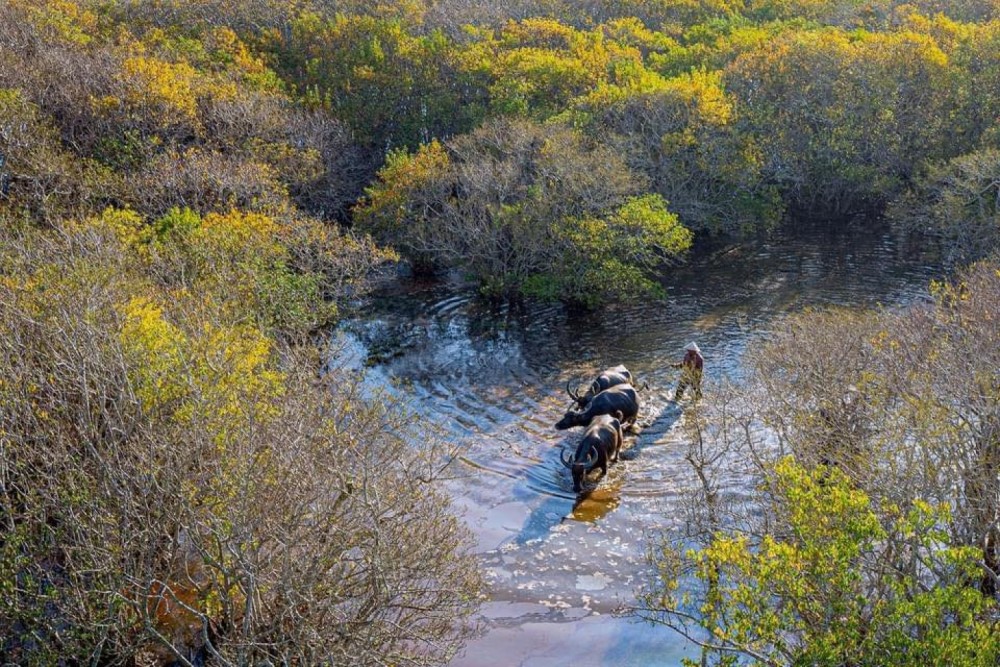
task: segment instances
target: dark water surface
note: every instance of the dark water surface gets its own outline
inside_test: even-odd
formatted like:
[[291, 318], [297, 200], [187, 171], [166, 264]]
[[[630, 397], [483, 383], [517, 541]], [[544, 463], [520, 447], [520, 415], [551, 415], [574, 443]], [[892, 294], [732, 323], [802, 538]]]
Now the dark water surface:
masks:
[[[462, 451], [448, 488], [476, 536], [483, 567], [491, 583], [490, 600], [482, 610], [486, 633], [451, 664], [455, 667], [641, 666], [676, 665], [695, 650], [671, 631], [611, 616], [617, 606], [629, 603], [646, 575], [647, 532], [672, 527], [679, 518], [679, 504], [696, 479], [685, 459], [681, 409], [669, 402], [679, 373], [669, 366], [680, 359], [684, 343], [697, 341], [706, 359], [707, 376], [739, 376], [744, 349], [765, 334], [774, 318], [813, 304], [898, 305], [925, 297], [933, 269], [918, 257], [909, 257], [879, 225], [870, 225], [837, 233], [806, 229], [760, 244], [696, 258], [670, 275], [667, 299], [626, 306], [610, 305], [600, 313], [572, 313], [558, 305], [536, 304], [520, 308], [492, 307], [477, 300], [473, 291], [453, 285], [399, 281], [377, 294], [345, 328], [357, 354], [370, 357], [370, 382], [395, 381], [422, 416], [444, 426]], [[573, 448], [583, 429], [558, 432], [552, 427], [570, 404], [563, 385], [581, 386], [602, 369], [622, 362], [650, 387], [642, 393], [639, 428], [628, 437], [623, 459], [583, 497], [573, 493], [571, 477], [558, 458], [562, 448]]]

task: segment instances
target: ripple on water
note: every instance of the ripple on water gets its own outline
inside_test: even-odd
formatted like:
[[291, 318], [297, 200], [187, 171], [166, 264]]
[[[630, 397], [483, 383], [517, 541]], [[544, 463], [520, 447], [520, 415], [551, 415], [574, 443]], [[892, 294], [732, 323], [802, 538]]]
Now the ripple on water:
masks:
[[[441, 425], [459, 445], [460, 463], [447, 485], [479, 540], [484, 567], [492, 580], [492, 604], [511, 603], [511, 617], [494, 629], [455, 664], [488, 666], [495, 655], [504, 666], [520, 661], [508, 653], [511, 640], [523, 650], [524, 665], [570, 665], [580, 628], [605, 642], [607, 651], [622, 650], [616, 632], [643, 648], [634, 662], [587, 650], [588, 664], [641, 665], [677, 664], [647, 657], [667, 654], [680, 643], [649, 630], [627, 630], [605, 614], [629, 599], [649, 570], [644, 558], [648, 530], [679, 522], [686, 493], [698, 483], [688, 463], [682, 407], [670, 401], [679, 373], [670, 365], [679, 360], [684, 343], [696, 339], [706, 355], [706, 374], [740, 376], [743, 350], [778, 316], [811, 304], [901, 303], [924, 296], [929, 269], [902, 262], [894, 243], [875, 229], [866, 229], [858, 238], [822, 233], [770, 241], [756, 248], [738, 248], [719, 258], [698, 258], [670, 275], [666, 299], [629, 305], [610, 304], [599, 313], [570, 313], [559, 305], [495, 306], [481, 304], [472, 292], [439, 285], [424, 285], [375, 297], [366, 315], [348, 326], [364, 344], [351, 349], [368, 347], [372, 382], [390, 386], [399, 379], [422, 416]], [[574, 494], [569, 472], [559, 460], [560, 451], [574, 449], [583, 429], [557, 431], [552, 427], [570, 405], [564, 386], [584, 386], [604, 367], [624, 363], [637, 375], [642, 405], [637, 431], [627, 435], [627, 447], [604, 479], [592, 475], [583, 494]], [[722, 481], [731, 502], [741, 502], [738, 475]], [[544, 641], [522, 640], [537, 629]]]

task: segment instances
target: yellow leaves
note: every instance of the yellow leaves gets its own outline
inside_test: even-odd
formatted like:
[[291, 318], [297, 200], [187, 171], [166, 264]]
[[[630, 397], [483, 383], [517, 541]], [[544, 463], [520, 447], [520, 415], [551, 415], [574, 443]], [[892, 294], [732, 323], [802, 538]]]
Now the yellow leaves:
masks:
[[125, 100], [136, 108], [156, 110], [158, 116], [167, 124], [178, 120], [192, 123], [197, 120], [197, 108], [195, 94], [197, 71], [185, 63], [174, 64], [153, 58], [137, 56], [124, 60], [120, 76], [130, 88]]
[[[275, 399], [284, 394], [284, 375], [276, 369], [272, 342], [254, 327], [244, 325], [230, 326], [208, 322], [192, 330], [185, 331], [168, 321], [161, 306], [148, 297], [135, 297], [121, 308], [123, 319], [120, 338], [129, 363], [129, 375], [144, 409], [184, 424], [197, 424], [208, 429], [219, 446], [223, 446], [250, 424], [269, 420], [276, 415]], [[192, 310], [188, 315], [199, 316], [198, 311]]]
[[[778, 644], [791, 639], [795, 664], [841, 664], [858, 662], [850, 656], [871, 654], [874, 648], [893, 653], [893, 627], [905, 628], [905, 642], [913, 641], [911, 630], [915, 625], [948, 632], [963, 624], [971, 624], [983, 608], [969, 610], [985, 599], [966, 583], [927, 588], [925, 582], [901, 569], [882, 580], [895, 551], [885, 550], [886, 563], [870, 556], [886, 539], [903, 540], [907, 546], [954, 570], [953, 581], [964, 582], [973, 577], [981, 554], [974, 549], [955, 549], [947, 546], [949, 536], [938, 527], [947, 524], [949, 507], [916, 500], [904, 518], [892, 507], [884, 515], [888, 528], [883, 531], [868, 498], [835, 469], [808, 470], [787, 457], [775, 465], [778, 519], [775, 527], [757, 538], [734, 532], [718, 532], [704, 549], [687, 551], [686, 560], [693, 565], [700, 584], [700, 625], [717, 639], [737, 646], [763, 648], [765, 655]], [[687, 568], [676, 564], [668, 575], [676, 577]], [[664, 606], [676, 605], [672, 595]], [[871, 590], [881, 590], [884, 594], [872, 596]]]
[[411, 160], [404, 159], [402, 155], [398, 155], [398, 160], [388, 160], [386, 175], [405, 185], [419, 183], [449, 166], [450, 159], [443, 145], [435, 139], [429, 143], [421, 146]]
[[167, 283], [182, 284], [206, 299], [223, 321], [244, 322], [252, 320], [265, 331], [294, 335], [306, 332], [331, 321], [336, 313], [336, 306], [325, 298], [343, 282], [354, 279], [355, 262], [362, 256], [365, 262], [383, 257], [370, 245], [342, 235], [318, 221], [305, 217], [286, 217], [279, 221], [268, 215], [232, 209], [227, 213], [209, 213], [203, 217], [188, 209], [174, 208], [150, 225], [154, 239], [148, 248], [152, 264]]
[[[641, 48], [651, 45], [664, 46], [640, 22], [621, 21], [587, 31], [576, 30], [553, 19], [529, 19], [505, 24], [496, 40], [489, 33], [476, 33], [477, 40], [465, 48], [460, 56], [467, 70], [487, 73], [493, 78], [489, 87], [494, 106], [508, 113], [546, 117], [563, 111], [575, 97], [616, 97], [616, 87], [629, 85], [650, 88], [660, 81], [659, 77], [644, 67]], [[620, 36], [622, 41], [613, 40], [609, 35]]]
[[531, 47], [515, 49], [502, 55], [497, 70], [498, 79], [490, 88], [494, 103], [511, 112], [526, 112], [539, 107], [547, 114], [558, 110], [570, 99], [584, 92], [588, 86], [597, 83], [598, 76], [582, 58], [558, 52]]
[[185, 386], [187, 338], [180, 330], [164, 319], [162, 309], [147, 298], [135, 297], [122, 308], [124, 319], [120, 336], [124, 350], [129, 358], [136, 394], [145, 409], [152, 412], [165, 407], [187, 395], [189, 388]]
[[261, 316], [253, 308], [267, 309], [260, 300], [262, 285], [287, 280], [289, 289], [277, 296], [284, 302], [316, 297], [306, 277], [298, 282], [288, 267], [289, 245], [309, 243], [309, 239], [294, 237], [295, 230], [287, 230], [270, 216], [233, 210], [225, 214], [211, 213], [202, 217], [189, 210], [174, 209], [151, 224], [134, 211], [108, 208], [101, 215], [76, 223], [68, 223], [66, 229], [87, 247], [108, 250], [112, 237], [120, 246], [120, 256], [128, 263], [137, 258], [143, 263], [152, 263], [184, 275], [186, 285], [195, 289], [235, 322], [245, 319], [249, 312]]
[[578, 33], [574, 28], [561, 23], [555, 19], [538, 17], [540, 18], [529, 18], [519, 22], [511, 21], [504, 26], [502, 32], [502, 40], [510, 45], [533, 46], [544, 49], [569, 49], [577, 40]]
[[933, 38], [925, 34], [909, 31], [892, 33], [863, 33], [866, 38], [859, 43], [862, 47], [858, 56], [861, 60], [888, 61], [896, 60], [906, 66], [928, 68], [946, 68], [950, 59], [939, 47]]
[[669, 88], [668, 80], [661, 75], [645, 67], [641, 63], [637, 64], [629, 61], [616, 61], [613, 66], [613, 75], [614, 87], [622, 91], [622, 100], [627, 95], [657, 93]]
[[112, 95], [97, 97], [89, 96], [89, 104], [93, 112], [99, 116], [104, 116], [116, 112], [122, 108], [122, 101], [119, 97]]
[[92, 39], [92, 35], [97, 29], [97, 16], [92, 12], [69, 0], [6, 0], [13, 6], [25, 11], [29, 20], [41, 28], [50, 30], [62, 39], [81, 45], [87, 45]]
[[[853, 487], [845, 474], [835, 467], [823, 467], [810, 471], [803, 468], [789, 456], [775, 464], [774, 471], [778, 487], [787, 500], [790, 524], [801, 544], [810, 549], [829, 550], [831, 558], [849, 558], [864, 544], [881, 536], [883, 531], [872, 509], [869, 497], [862, 491]], [[828, 522], [820, 521], [820, 517], [828, 517]]]
[[0, 277], [0, 286], [12, 293], [17, 292], [29, 292], [38, 288], [38, 279], [34, 276], [4, 275]]
[[626, 44], [640, 48], [661, 51], [667, 51], [678, 46], [677, 41], [664, 33], [651, 30], [641, 21], [634, 17], [624, 17], [610, 21], [602, 26], [605, 35], [613, 41], [622, 44]]
[[117, 209], [108, 207], [100, 216], [88, 219], [82, 224], [81, 228], [107, 229], [112, 233], [122, 246], [130, 250], [144, 252], [144, 247], [152, 239], [153, 233], [140, 214], [130, 209]]
[[720, 535], [707, 547], [702, 551], [696, 554], [699, 561], [704, 564], [710, 564], [713, 568], [717, 565], [726, 566], [744, 566], [750, 561], [749, 540], [744, 536], [729, 537]]
[[388, 155], [385, 166], [378, 172], [378, 182], [367, 189], [368, 204], [356, 212], [356, 219], [363, 224], [368, 224], [373, 228], [392, 227], [402, 224], [408, 216], [411, 196], [447, 171], [451, 162], [447, 151], [441, 143], [433, 139], [430, 143], [422, 145], [414, 154], [403, 151], [394, 151]]
[[731, 122], [734, 112], [734, 99], [723, 90], [720, 72], [695, 71], [668, 79], [642, 67], [616, 67], [616, 85], [599, 86], [579, 102], [588, 109], [600, 109], [608, 105], [620, 103], [636, 104], [641, 102], [659, 108], [671, 116], [677, 131], [665, 133], [661, 139], [663, 149], [667, 152], [681, 151], [696, 147], [703, 139], [698, 135], [702, 130], [724, 128]]
[[278, 409], [275, 400], [284, 393], [284, 375], [274, 368], [272, 343], [255, 328], [247, 326], [228, 327], [208, 325], [194, 344], [197, 402], [192, 401], [179, 413], [182, 418], [192, 420], [199, 419], [207, 421], [217, 445], [223, 447], [251, 424], [269, 421], [277, 415]]
[[687, 228], [680, 224], [678, 217], [668, 209], [667, 202], [658, 195], [646, 195], [629, 199], [611, 218], [620, 235], [623, 231], [634, 243], [638, 241], [638, 246], [627, 252], [631, 256], [641, 255], [645, 251], [654, 248], [660, 252], [671, 255], [678, 255], [689, 249], [693, 240], [693, 233]]
[[932, 538], [941, 537], [943, 541], [947, 541], [947, 536], [938, 534], [937, 527], [948, 523], [951, 516], [951, 509], [945, 503], [932, 504], [922, 499], [918, 498], [911, 502], [911, 508], [905, 516], [896, 516], [896, 529], [902, 537], [909, 539], [920, 538], [927, 536]]
[[352, 73], [355, 78], [361, 81], [367, 81], [371, 82], [375, 81], [377, 77], [375, 69], [370, 65], [364, 64], [356, 66], [352, 69]]
[[875, 351], [881, 351], [898, 352], [900, 348], [900, 342], [887, 331], [881, 330], [869, 339], [869, 341]]
[[264, 256], [272, 256], [281, 252], [280, 246], [275, 240], [280, 228], [273, 218], [265, 214], [245, 212], [234, 210], [226, 214], [210, 213], [204, 217], [196, 235], [201, 240], [211, 247], [232, 256], [260, 253]]
[[889, 340], [889, 334], [887, 330], [882, 330], [870, 339], [871, 346], [876, 350], [884, 350], [886, 347]]
[[733, 100], [723, 91], [720, 72], [695, 71], [688, 75], [675, 78], [671, 80], [673, 90], [687, 100], [689, 105], [696, 105], [698, 112], [698, 118], [705, 122], [717, 125], [725, 125], [730, 121], [733, 113]]
[[[199, 100], [227, 101], [236, 99], [240, 94], [240, 87], [224, 73], [201, 72], [183, 59], [175, 62], [135, 52], [123, 61], [118, 76], [127, 89], [123, 101], [126, 109], [143, 116], [159, 127], [168, 128], [182, 126], [198, 130], [200, 126]], [[222, 32], [223, 48], [230, 48], [233, 53], [224, 53], [223, 57], [232, 61], [238, 73], [244, 77], [260, 82], [262, 87], [273, 88], [274, 84], [268, 81], [268, 71], [263, 62], [253, 57], [242, 43], [230, 43]], [[92, 101], [96, 111], [113, 110], [120, 104], [115, 97], [102, 97]]]
[[230, 27], [223, 26], [217, 26], [212, 29], [207, 38], [207, 46], [217, 53], [217, 57], [221, 55], [229, 60], [243, 75], [257, 77], [267, 74], [268, 69], [262, 58], [253, 55], [245, 44]]

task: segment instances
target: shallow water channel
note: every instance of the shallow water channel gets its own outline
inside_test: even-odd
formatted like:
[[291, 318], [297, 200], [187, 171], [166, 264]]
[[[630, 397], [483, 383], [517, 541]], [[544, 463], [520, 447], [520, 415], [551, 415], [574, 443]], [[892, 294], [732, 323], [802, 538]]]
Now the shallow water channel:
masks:
[[[482, 565], [490, 583], [490, 599], [481, 610], [485, 633], [452, 662], [453, 667], [643, 666], [674, 665], [697, 651], [672, 631], [613, 616], [614, 608], [630, 602], [646, 575], [645, 555], [649, 531], [668, 529], [677, 521], [684, 491], [695, 484], [694, 474], [684, 459], [683, 410], [669, 403], [679, 373], [669, 365], [681, 358], [683, 344], [695, 339], [704, 352], [707, 376], [740, 376], [742, 352], [765, 332], [774, 318], [810, 305], [898, 305], [926, 297], [932, 264], [925, 258], [910, 255], [879, 225], [864, 225], [851, 231], [831, 232], [808, 227], [750, 246], [704, 254], [671, 272], [667, 299], [626, 306], [610, 305], [599, 313], [572, 313], [558, 305], [532, 305], [520, 308], [492, 307], [476, 299], [474, 291], [452, 284], [397, 281], [376, 293], [344, 328], [357, 354], [369, 356], [371, 382], [400, 381], [411, 405], [427, 419], [443, 425], [461, 450], [447, 487], [476, 537]], [[581, 497], [573, 493], [571, 477], [558, 458], [562, 448], [574, 448], [583, 428], [557, 432], [553, 426], [570, 404], [564, 385], [582, 386], [604, 367], [625, 363], [649, 388], [641, 394], [639, 428], [627, 438], [623, 460]]]

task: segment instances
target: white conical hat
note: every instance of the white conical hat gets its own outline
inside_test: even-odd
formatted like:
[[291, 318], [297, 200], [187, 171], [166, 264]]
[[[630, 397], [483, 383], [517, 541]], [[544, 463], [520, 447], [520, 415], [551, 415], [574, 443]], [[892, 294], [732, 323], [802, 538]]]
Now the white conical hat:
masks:
[[689, 342], [684, 348], [685, 351], [693, 351], [700, 354], [700, 349], [695, 342]]

